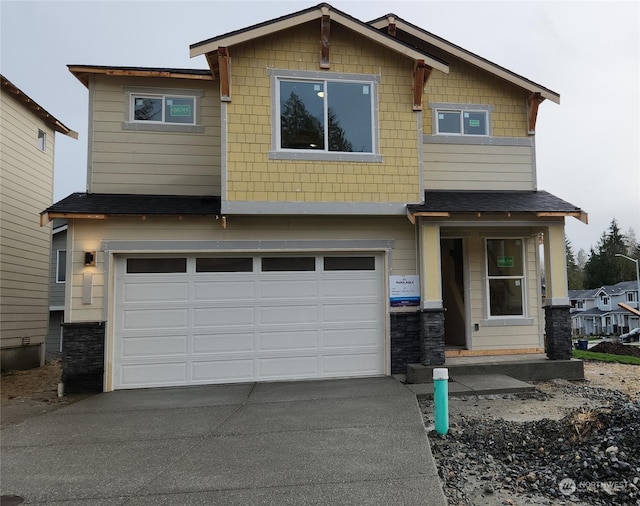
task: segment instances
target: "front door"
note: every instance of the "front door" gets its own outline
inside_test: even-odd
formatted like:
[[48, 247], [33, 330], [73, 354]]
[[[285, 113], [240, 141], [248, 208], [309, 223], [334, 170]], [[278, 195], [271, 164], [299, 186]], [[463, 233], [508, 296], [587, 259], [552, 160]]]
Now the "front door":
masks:
[[466, 311], [464, 293], [464, 286], [463, 239], [447, 239], [441, 239], [442, 292], [443, 296], [443, 305], [445, 309], [445, 347], [466, 347]]

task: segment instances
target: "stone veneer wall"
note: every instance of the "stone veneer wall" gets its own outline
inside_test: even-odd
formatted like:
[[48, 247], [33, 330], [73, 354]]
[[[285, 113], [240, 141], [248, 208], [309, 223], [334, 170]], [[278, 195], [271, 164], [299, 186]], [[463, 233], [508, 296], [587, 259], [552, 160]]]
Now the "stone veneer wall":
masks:
[[547, 357], [552, 360], [570, 360], [572, 356], [571, 322], [570, 311], [570, 306], [545, 306], [545, 344]]
[[416, 312], [408, 312], [404, 313], [390, 313], [390, 320], [391, 374], [406, 374], [408, 364], [420, 362], [420, 313]]
[[103, 392], [104, 359], [105, 326], [103, 322], [89, 322], [85, 323], [63, 323], [62, 379], [66, 393]]
[[424, 365], [443, 365], [445, 362], [445, 345], [444, 322], [444, 309], [423, 309], [420, 314], [420, 349], [421, 363]]

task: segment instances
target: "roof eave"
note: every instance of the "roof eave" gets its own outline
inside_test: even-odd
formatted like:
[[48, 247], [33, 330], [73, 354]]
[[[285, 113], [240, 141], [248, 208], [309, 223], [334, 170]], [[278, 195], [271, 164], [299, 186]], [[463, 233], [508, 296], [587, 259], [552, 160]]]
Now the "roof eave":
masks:
[[15, 85], [5, 77], [1, 75], [1, 85], [5, 90], [25, 107], [31, 111], [55, 131], [74, 139], [78, 139], [78, 133], [72, 130], [61, 122], [47, 111]]
[[[156, 77], [178, 79], [196, 80], [200, 81], [205, 80], [214, 80], [213, 75], [209, 74], [193, 73], [189, 73], [187, 69], [172, 69], [150, 68], [141, 67], [137, 68], [131, 67], [117, 67], [78, 65], [71, 64], [67, 66], [70, 72], [86, 87], [88, 87], [89, 81], [88, 76], [93, 74], [100, 75], [128, 77], [147, 77], [151, 78]], [[193, 69], [194, 73], [197, 70]]]

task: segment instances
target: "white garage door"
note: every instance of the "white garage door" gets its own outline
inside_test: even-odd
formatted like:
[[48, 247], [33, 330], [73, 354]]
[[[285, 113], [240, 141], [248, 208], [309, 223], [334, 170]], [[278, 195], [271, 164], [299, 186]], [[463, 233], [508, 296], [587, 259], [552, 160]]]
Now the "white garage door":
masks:
[[205, 257], [201, 256], [163, 257], [140, 256], [117, 259], [113, 359], [113, 389], [273, 380], [367, 376], [384, 374], [385, 340], [385, 318], [383, 260], [381, 255], [344, 256], [311, 254], [294, 256]]

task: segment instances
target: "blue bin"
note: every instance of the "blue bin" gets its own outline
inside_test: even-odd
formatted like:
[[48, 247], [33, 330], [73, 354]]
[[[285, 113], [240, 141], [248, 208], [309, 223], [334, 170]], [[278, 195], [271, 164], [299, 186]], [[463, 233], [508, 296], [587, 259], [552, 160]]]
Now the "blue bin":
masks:
[[588, 340], [586, 339], [578, 339], [577, 344], [577, 348], [578, 350], [587, 351], [588, 349]]

